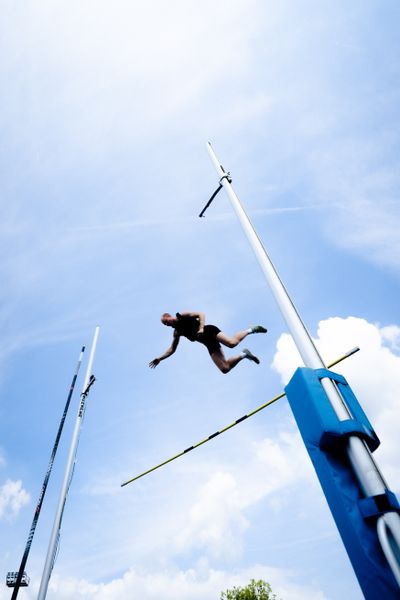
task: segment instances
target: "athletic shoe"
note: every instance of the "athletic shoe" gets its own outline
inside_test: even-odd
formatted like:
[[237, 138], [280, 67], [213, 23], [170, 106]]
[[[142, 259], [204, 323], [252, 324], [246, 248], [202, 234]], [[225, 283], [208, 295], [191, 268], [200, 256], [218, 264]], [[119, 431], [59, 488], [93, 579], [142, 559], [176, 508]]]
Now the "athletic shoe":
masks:
[[256, 325], [251, 328], [252, 329], [252, 333], [267, 333], [267, 329], [260, 325]]
[[256, 364], [260, 364], [260, 360], [247, 349], [243, 349], [242, 351], [245, 355], [246, 358], [256, 363]]

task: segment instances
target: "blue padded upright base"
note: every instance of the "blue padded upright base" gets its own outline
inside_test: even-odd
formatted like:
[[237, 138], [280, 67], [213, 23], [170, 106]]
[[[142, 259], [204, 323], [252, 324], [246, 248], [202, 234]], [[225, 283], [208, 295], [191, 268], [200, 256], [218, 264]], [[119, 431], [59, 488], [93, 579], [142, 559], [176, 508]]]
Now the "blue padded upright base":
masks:
[[[299, 367], [285, 389], [287, 397], [313, 465], [364, 595], [367, 600], [392, 600], [400, 598], [400, 590], [381, 549], [376, 530], [376, 520], [379, 515], [390, 510], [398, 511], [398, 504], [394, 494], [388, 490], [383, 498], [364, 498], [349, 462], [346, 449], [348, 436], [357, 436], [362, 438], [372, 452], [379, 445], [379, 441], [372, 427], [345, 379], [341, 376], [325, 369], [317, 370]], [[325, 393], [320, 380], [323, 376], [335, 380], [354, 418], [343, 421], [339, 421]]]

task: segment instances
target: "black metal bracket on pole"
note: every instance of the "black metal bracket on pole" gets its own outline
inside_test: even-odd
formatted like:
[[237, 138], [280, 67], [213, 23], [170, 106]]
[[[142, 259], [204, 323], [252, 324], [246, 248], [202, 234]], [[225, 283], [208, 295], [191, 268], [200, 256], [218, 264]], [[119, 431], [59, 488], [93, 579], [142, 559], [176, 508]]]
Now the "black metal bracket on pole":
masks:
[[[230, 172], [226, 173], [221, 177], [219, 181], [219, 185], [215, 192], [214, 192], [205, 206], [199, 215], [200, 218], [205, 216], [204, 215], [204, 214], [218, 193], [222, 188], [223, 186], [222, 182], [225, 177], [230, 184], [232, 180], [230, 176]], [[224, 172], [224, 170], [221, 164], [221, 168]]]
[[78, 415], [79, 417], [83, 418], [85, 409], [85, 403], [91, 387], [94, 383], [96, 380], [94, 376], [95, 375], [91, 375], [88, 383], [86, 387], [80, 396], [80, 405]]
[[81, 393], [81, 397], [84, 396], [85, 398], [87, 397], [91, 387], [94, 383], [96, 380], [95, 376], [91, 374], [89, 382], [85, 390]]

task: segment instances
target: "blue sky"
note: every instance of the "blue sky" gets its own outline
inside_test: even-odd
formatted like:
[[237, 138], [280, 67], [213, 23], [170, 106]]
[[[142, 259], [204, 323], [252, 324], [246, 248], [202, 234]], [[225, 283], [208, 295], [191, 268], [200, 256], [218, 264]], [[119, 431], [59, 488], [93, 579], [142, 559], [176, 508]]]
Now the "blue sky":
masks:
[[[94, 368], [97, 381], [89, 399], [78, 452], [78, 462], [63, 521], [61, 546], [48, 593], [49, 600], [136, 598], [144, 599], [214, 600], [224, 588], [247, 584], [252, 576], [266, 579], [284, 600], [362, 598], [285, 400], [189, 455], [129, 487], [120, 488], [121, 482], [200, 440], [279, 393], [300, 362], [281, 317], [224, 193], [219, 195], [202, 221], [196, 217], [219, 183], [205, 147], [210, 139], [234, 186], [326, 361], [359, 344], [361, 352], [341, 367], [383, 441], [375, 455], [392, 489], [399, 493], [400, 468], [397, 451], [400, 373], [399, 264], [399, 79], [398, 3], [393, 1], [315, 2], [311, 0], [263, 2], [257, 0], [141, 2], [43, 2], [3, 2], [0, 12], [0, 152], [2, 216], [0, 227], [1, 312], [0, 561], [3, 573], [18, 568], [80, 348], [90, 344], [97, 323], [101, 328]], [[182, 341], [175, 355], [152, 372], [147, 363], [169, 346], [171, 331], [159, 324], [160, 313], [198, 309], [228, 334], [260, 321], [270, 329], [267, 336], [253, 336], [245, 343], [262, 359], [259, 367], [247, 362], [225, 377], [219, 373], [201, 346]], [[36, 598], [79, 396], [74, 397], [28, 562], [31, 587], [20, 592], [21, 599]], [[3, 585], [0, 600], [11, 595]]]

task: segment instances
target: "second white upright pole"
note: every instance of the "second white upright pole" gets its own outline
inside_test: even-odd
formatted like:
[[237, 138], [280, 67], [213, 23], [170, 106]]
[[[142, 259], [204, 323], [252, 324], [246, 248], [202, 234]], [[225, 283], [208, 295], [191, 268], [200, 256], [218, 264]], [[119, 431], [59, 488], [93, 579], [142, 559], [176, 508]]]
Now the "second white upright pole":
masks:
[[76, 457], [76, 452], [78, 444], [80, 431], [85, 410], [86, 396], [85, 391], [87, 390], [92, 372], [94, 358], [99, 332], [99, 328], [97, 325], [93, 340], [88, 363], [79, 406], [69, 452], [63, 481], [60, 494], [47, 554], [38, 595], [38, 600], [44, 600], [46, 596], [57, 547], [57, 540], [63, 514], [66, 499]]

